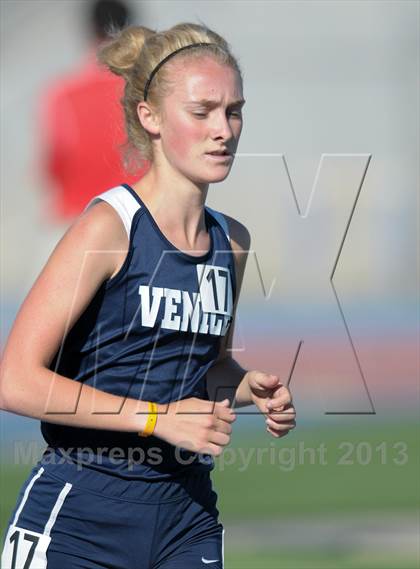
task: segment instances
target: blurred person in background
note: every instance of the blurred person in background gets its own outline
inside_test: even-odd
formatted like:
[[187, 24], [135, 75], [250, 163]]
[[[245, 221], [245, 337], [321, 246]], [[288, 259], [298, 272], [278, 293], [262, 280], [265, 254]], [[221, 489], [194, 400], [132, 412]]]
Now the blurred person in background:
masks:
[[129, 23], [132, 18], [128, 4], [119, 0], [98, 0], [88, 2], [85, 8], [88, 24], [89, 46], [86, 56], [80, 67], [72, 73], [57, 78], [47, 89], [41, 100], [39, 112], [40, 153], [39, 172], [42, 187], [46, 189], [46, 210], [44, 214], [49, 221], [67, 224], [81, 212], [88, 201], [101, 190], [125, 181], [129, 184], [142, 177], [148, 167], [147, 161], [140, 162], [134, 176], [129, 170], [132, 165], [122, 163], [120, 148], [125, 144], [122, 107], [120, 101], [123, 95], [124, 83], [123, 79], [111, 73], [97, 62], [96, 55], [99, 45], [108, 37]]

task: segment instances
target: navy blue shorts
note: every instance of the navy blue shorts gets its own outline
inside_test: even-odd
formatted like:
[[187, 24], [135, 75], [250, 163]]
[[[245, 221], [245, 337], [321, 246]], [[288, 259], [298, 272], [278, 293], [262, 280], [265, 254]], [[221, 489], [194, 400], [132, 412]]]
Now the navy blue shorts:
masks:
[[203, 471], [188, 473], [171, 480], [157, 481], [127, 480], [69, 463], [43, 463], [42, 458], [32, 470], [20, 491], [5, 537], [2, 558], [2, 569], [186, 569], [223, 569], [223, 525], [218, 522], [217, 495], [213, 490], [209, 472]]

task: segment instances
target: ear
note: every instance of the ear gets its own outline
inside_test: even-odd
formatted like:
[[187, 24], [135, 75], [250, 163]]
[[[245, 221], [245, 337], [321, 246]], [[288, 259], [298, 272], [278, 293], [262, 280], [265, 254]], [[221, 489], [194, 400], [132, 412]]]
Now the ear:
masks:
[[156, 135], [160, 133], [160, 128], [159, 116], [153, 108], [143, 101], [137, 105], [137, 114], [140, 122], [145, 130], [151, 134]]

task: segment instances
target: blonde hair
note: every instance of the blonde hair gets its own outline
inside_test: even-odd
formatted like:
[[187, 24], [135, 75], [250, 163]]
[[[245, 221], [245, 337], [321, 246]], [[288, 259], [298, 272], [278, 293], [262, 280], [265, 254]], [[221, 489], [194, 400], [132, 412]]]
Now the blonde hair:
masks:
[[[144, 160], [153, 161], [153, 149], [150, 135], [143, 127], [137, 115], [137, 104], [144, 100], [144, 88], [154, 68], [168, 55], [178, 49], [193, 43], [208, 43], [213, 45], [200, 46], [184, 50], [173, 58], [197, 59], [207, 56], [214, 58], [218, 63], [229, 66], [237, 72], [242, 83], [242, 73], [237, 60], [232, 54], [228, 43], [218, 34], [205, 26], [192, 23], [180, 23], [165, 31], [157, 32], [143, 26], [129, 26], [112, 34], [111, 39], [101, 46], [97, 55], [98, 61], [112, 72], [124, 78], [125, 82], [124, 96], [121, 100], [124, 112], [127, 140], [123, 146], [124, 167], [129, 171], [144, 164]], [[170, 71], [170, 65], [165, 63], [154, 76], [147, 93], [147, 101], [159, 112], [162, 100], [169, 92], [172, 85]]]

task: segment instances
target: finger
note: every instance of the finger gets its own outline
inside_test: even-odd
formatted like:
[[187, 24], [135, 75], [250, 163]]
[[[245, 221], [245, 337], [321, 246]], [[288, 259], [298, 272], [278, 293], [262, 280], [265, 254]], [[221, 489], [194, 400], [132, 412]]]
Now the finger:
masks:
[[267, 410], [268, 408], [267, 413], [270, 414], [277, 415], [275, 414], [286, 415], [291, 415], [296, 414], [296, 411], [294, 407], [286, 404], [285, 406], [280, 405], [274, 407], [268, 403], [270, 403], [269, 400], [266, 404]]
[[274, 398], [275, 397], [283, 395], [287, 393], [291, 398], [291, 393], [288, 387], [285, 385], [281, 383], [280, 384], [278, 387], [276, 387], [273, 393]]
[[287, 421], [290, 419], [294, 419], [296, 416], [296, 411], [293, 409], [280, 409], [277, 411], [278, 410], [269, 411], [267, 414], [268, 417], [283, 419], [283, 420]]
[[233, 410], [229, 407], [229, 408], [219, 405], [221, 404], [216, 404], [215, 406], [214, 413], [217, 418], [231, 423], [232, 422], [236, 419], [236, 415]]
[[273, 393], [269, 395], [269, 399], [272, 404], [279, 405], [284, 405], [282, 406], [290, 405], [293, 403], [291, 395], [289, 391], [283, 391], [276, 391]]
[[278, 411], [274, 410], [269, 412], [266, 416], [271, 419], [277, 422], [282, 422], [294, 420], [296, 419], [296, 413], [294, 409], [290, 408], [291, 409], [287, 409], [280, 411], [281, 410]]
[[229, 444], [230, 440], [230, 436], [227, 434], [217, 431], [211, 431], [209, 434], [209, 442], [220, 446], [225, 446]]
[[234, 411], [232, 407], [229, 399], [224, 399], [224, 400], [220, 402], [216, 402], [214, 406], [214, 411], [219, 411], [217, 412], [223, 411], [227, 412], [234, 413]]
[[272, 374], [268, 374], [264, 372], [255, 371], [251, 377], [250, 382], [251, 387], [264, 391], [273, 389], [277, 387], [282, 385], [278, 377], [278, 376]]
[[273, 430], [269, 427], [267, 425], [266, 430], [266, 431], [276, 438], [280, 438], [285, 436], [290, 432], [288, 431], [282, 432], [280, 433]]
[[280, 423], [273, 420], [267, 417], [266, 421], [266, 425], [268, 426], [275, 431], [281, 431], [289, 430], [295, 428], [296, 424], [295, 421], [284, 423]]
[[267, 408], [270, 410], [274, 409], [281, 410], [282, 410], [291, 406], [292, 405], [292, 401], [290, 397], [287, 393], [286, 395], [285, 393], [278, 397], [270, 397], [267, 402]]
[[290, 415], [279, 413], [275, 413], [277, 414], [270, 414], [266, 415], [266, 419], [270, 419], [272, 421], [276, 424], [289, 424], [296, 423], [295, 419], [295, 415]]
[[230, 423], [219, 419], [216, 419], [216, 423], [214, 429], [219, 432], [221, 432], [230, 435], [232, 432], [232, 427]]
[[209, 443], [204, 447], [200, 448], [196, 451], [202, 454], [209, 454], [213, 456], [220, 456], [221, 453], [222, 455], [223, 449], [224, 447], [213, 443]]
[[266, 426], [266, 431], [272, 435], [273, 436], [277, 438], [281, 437], [280, 436], [280, 434], [270, 428], [271, 427]]

